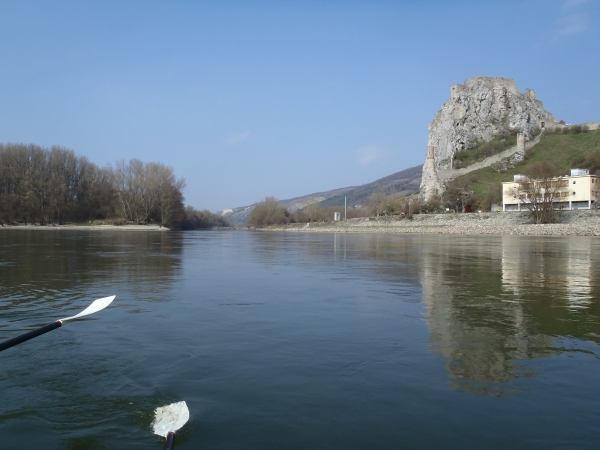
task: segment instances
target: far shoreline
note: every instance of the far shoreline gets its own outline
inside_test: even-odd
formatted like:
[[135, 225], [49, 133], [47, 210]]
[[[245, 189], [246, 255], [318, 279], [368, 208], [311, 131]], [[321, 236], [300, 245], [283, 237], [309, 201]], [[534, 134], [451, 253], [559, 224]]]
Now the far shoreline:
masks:
[[167, 227], [156, 225], [135, 225], [131, 224], [125, 225], [72, 225], [68, 224], [62, 225], [29, 225], [20, 224], [18, 225], [6, 225], [0, 226], [0, 230], [30, 230], [47, 231], [84, 230], [120, 231], [157, 232], [171, 231], [171, 229]]
[[600, 210], [558, 211], [558, 222], [550, 224], [533, 224], [528, 212], [455, 213], [439, 214], [419, 214], [410, 219], [386, 216], [350, 219], [345, 221], [318, 223], [304, 223], [272, 226], [265, 228], [256, 228], [257, 231], [269, 232], [366, 233], [418, 234], [479, 235], [510, 235], [533, 236], [600, 236]]

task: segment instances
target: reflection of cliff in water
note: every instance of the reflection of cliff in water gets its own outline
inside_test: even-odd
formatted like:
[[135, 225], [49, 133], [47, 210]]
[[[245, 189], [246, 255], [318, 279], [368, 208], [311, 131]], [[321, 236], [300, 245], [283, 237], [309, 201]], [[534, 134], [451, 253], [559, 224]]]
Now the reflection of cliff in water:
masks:
[[[562, 341], [570, 338], [600, 343], [600, 272], [595, 269], [600, 243], [590, 237], [458, 236], [339, 235], [333, 237], [334, 264], [351, 264], [362, 268], [367, 267], [372, 274], [388, 282], [412, 284], [415, 279], [420, 279], [433, 350], [444, 357], [452, 387], [478, 393], [500, 395], [519, 389], [511, 381], [518, 378], [535, 376], [535, 372], [528, 367], [527, 361], [569, 351], [590, 352], [573, 341], [563, 347]], [[360, 264], [364, 259], [369, 259], [370, 265]], [[312, 253], [324, 246], [312, 247]]]
[[[325, 234], [287, 235], [277, 238], [265, 233], [256, 236], [255, 249], [267, 264], [311, 267], [317, 259], [320, 270], [328, 265], [332, 270], [380, 279], [390, 291], [407, 299], [422, 299], [426, 307], [427, 321], [431, 334], [432, 349], [444, 358], [452, 386], [471, 392], [500, 395], [519, 389], [515, 378], [536, 376], [527, 361], [569, 351], [590, 352], [581, 342], [600, 342], [600, 271], [595, 270], [595, 264], [600, 260], [600, 241], [591, 237], [466, 236], [448, 235]], [[288, 253], [305, 256], [292, 260], [286, 257]], [[422, 298], [415, 287], [421, 284]], [[562, 341], [574, 338], [567, 346]]]
[[4, 300], [0, 309], [10, 309], [19, 304], [58, 301], [65, 304], [74, 297], [84, 297], [108, 295], [120, 284], [130, 295], [146, 301], [159, 301], [165, 297], [160, 294], [169, 289], [181, 268], [182, 241], [178, 233], [125, 232], [115, 231], [42, 231], [10, 230], [0, 234], [0, 245], [2, 252], [0, 259], [0, 297]]
[[592, 241], [588, 238], [531, 238], [504, 236], [496, 238], [463, 238], [457, 243], [441, 240], [424, 248], [422, 263], [423, 298], [427, 308], [433, 348], [446, 359], [446, 366], [453, 386], [472, 392], [499, 394], [509, 392], [516, 387], [506, 384], [515, 378], [534, 375], [523, 362], [568, 350], [558, 347], [557, 337], [577, 337], [581, 339], [598, 341], [598, 305], [592, 299], [598, 284], [592, 269]]

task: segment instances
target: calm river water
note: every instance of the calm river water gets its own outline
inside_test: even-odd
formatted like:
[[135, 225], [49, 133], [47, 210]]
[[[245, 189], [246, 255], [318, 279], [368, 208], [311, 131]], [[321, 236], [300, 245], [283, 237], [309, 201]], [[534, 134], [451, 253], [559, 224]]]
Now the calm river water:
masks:
[[65, 316], [77, 313], [98, 297], [118, 296], [107, 310], [0, 353], [0, 447], [15, 449], [160, 449], [164, 443], [150, 431], [155, 407], [185, 399], [191, 411], [190, 421], [177, 436], [177, 448], [202, 449], [591, 449], [600, 446], [600, 239], [584, 237], [492, 237], [224, 232], [149, 233], [129, 232], [0, 230], [0, 341]]

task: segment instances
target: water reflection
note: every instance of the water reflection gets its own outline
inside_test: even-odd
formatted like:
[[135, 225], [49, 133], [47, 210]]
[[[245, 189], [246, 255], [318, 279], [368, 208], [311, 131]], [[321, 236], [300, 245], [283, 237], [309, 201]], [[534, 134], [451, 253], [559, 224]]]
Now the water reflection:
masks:
[[[130, 299], [149, 301], [164, 301], [170, 298], [166, 293], [171, 289], [181, 270], [182, 245], [180, 235], [176, 233], [131, 233], [125, 232], [8, 230], [0, 233], [0, 317], [6, 319], [0, 324], [2, 328], [9, 327], [12, 322], [35, 318], [53, 318], [57, 311], [69, 311], [89, 304], [90, 299], [110, 295], [117, 285], [124, 287], [120, 290], [120, 300], [124, 300], [124, 293]], [[134, 313], [143, 311], [138, 308], [130, 312]], [[26, 310], [26, 316], [21, 315]]]
[[592, 300], [593, 290], [598, 284], [593, 276], [592, 249], [595, 243], [589, 238], [527, 238], [515, 236], [505, 236], [496, 238], [483, 237], [460, 239], [456, 243], [441, 239], [425, 245], [423, 252], [422, 269], [423, 300], [426, 305], [433, 349], [445, 358], [451, 386], [470, 392], [502, 395], [519, 389], [518, 385], [509, 382], [517, 378], [536, 376], [524, 362], [566, 351], [555, 343], [561, 338], [577, 337], [581, 339], [598, 341], [593, 331], [598, 330], [599, 320], [597, 306]]
[[[330, 234], [221, 233], [212, 231], [145, 235], [76, 233], [60, 236], [1, 234], [0, 276], [1, 280], [0, 338], [15, 335], [9, 327], [25, 326], [30, 314], [47, 323], [49, 303], [70, 305], [94, 293], [117, 292], [119, 300], [95, 319], [79, 322], [2, 354], [0, 377], [0, 434], [8, 448], [158, 448], [162, 443], [150, 433], [153, 408], [185, 398], [194, 413], [178, 441], [191, 448], [359, 448], [511, 447], [530, 444], [545, 447], [598, 441], [596, 422], [599, 405], [595, 377], [599, 322], [597, 258], [599, 245], [594, 239]], [[493, 398], [525, 389], [527, 394]], [[548, 357], [569, 351], [571, 358]], [[461, 392], [485, 394], [477, 399]]]
[[552, 340], [545, 336], [529, 335], [527, 316], [521, 303], [502, 297], [501, 261], [499, 255], [504, 247], [493, 242], [466, 242], [462, 245], [453, 245], [441, 239], [436, 245], [427, 246], [423, 253], [421, 280], [423, 288], [423, 300], [426, 306], [433, 350], [445, 358], [451, 387], [478, 393], [502, 395], [515, 388], [501, 385], [519, 377], [532, 375], [525, 367], [514, 362], [542, 356], [540, 350], [548, 346]]
[[[3, 428], [3, 437], [19, 441], [24, 448], [100, 449], [115, 447], [106, 441], [120, 442], [126, 434], [130, 440], [155, 441], [148, 433], [152, 409], [164, 399], [148, 383], [144, 371], [151, 340], [144, 331], [152, 315], [158, 316], [156, 303], [171, 300], [174, 287], [181, 277], [183, 248], [182, 237], [179, 233], [155, 233], [87, 231], [34, 231], [6, 230], [0, 234], [0, 341], [86, 307], [91, 299], [117, 293], [117, 301], [100, 315], [65, 328], [2, 353], [0, 424]], [[161, 329], [155, 323], [152, 332], [158, 334]]]
[[514, 293], [515, 297], [520, 297], [523, 285], [535, 286], [539, 289], [550, 289], [556, 294], [552, 296], [566, 299], [565, 307], [576, 309], [589, 307], [592, 302], [593, 293], [592, 288], [595, 284], [592, 257], [592, 242], [587, 238], [554, 239], [556, 238], [523, 240], [513, 236], [504, 236], [503, 240], [502, 253], [502, 278], [505, 289]]
[[[417, 276], [422, 286], [422, 300], [426, 309], [426, 319], [431, 335], [431, 349], [443, 357], [452, 388], [480, 394], [503, 395], [523, 389], [516, 379], [536, 376], [536, 371], [530, 368], [527, 361], [567, 352], [591, 352], [586, 343], [600, 343], [600, 303], [597, 299], [600, 282], [598, 271], [594, 270], [599, 245], [592, 237], [452, 236], [398, 236], [378, 235], [346, 236], [341, 234], [333, 237], [333, 254], [335, 262], [346, 261], [346, 255], [353, 255], [349, 263], [357, 267], [365, 266], [359, 260], [370, 259], [369, 271], [387, 282], [410, 283], [413, 276]], [[562, 344], [565, 339], [573, 340], [568, 347]]]

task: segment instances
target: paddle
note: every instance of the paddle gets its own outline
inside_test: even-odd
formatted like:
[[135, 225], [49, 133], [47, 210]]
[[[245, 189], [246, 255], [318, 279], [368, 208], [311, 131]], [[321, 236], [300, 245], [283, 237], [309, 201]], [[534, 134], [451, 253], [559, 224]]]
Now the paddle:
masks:
[[166, 438], [165, 450], [171, 450], [174, 448], [175, 432], [182, 427], [189, 419], [189, 411], [185, 401], [175, 403], [157, 408], [155, 411], [155, 418], [152, 424], [154, 434], [161, 436]]
[[2, 351], [16, 345], [46, 333], [62, 326], [64, 322], [80, 318], [97, 312], [105, 308], [114, 300], [116, 296], [111, 296], [96, 300], [85, 309], [77, 315], [61, 319], [45, 326], [0, 343], [0, 351]]

